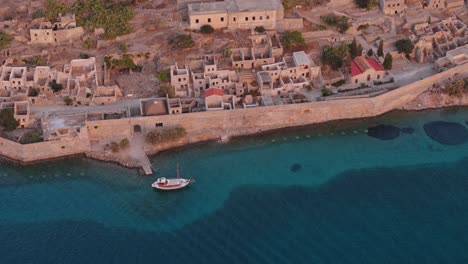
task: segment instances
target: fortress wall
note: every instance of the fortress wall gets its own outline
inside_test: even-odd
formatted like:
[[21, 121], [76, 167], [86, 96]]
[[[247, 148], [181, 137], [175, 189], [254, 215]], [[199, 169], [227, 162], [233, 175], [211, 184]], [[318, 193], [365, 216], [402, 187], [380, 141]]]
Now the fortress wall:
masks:
[[29, 162], [76, 154], [80, 154], [91, 150], [90, 145], [106, 143], [131, 137], [134, 132], [134, 125], [140, 126], [143, 134], [155, 129], [157, 123], [162, 123], [164, 127], [183, 126], [188, 133], [187, 137], [181, 140], [178, 144], [192, 143], [205, 140], [213, 140], [233, 136], [249, 134], [280, 128], [305, 125], [335, 120], [369, 117], [379, 115], [407, 104], [429, 88], [437, 81], [452, 77], [458, 73], [468, 72], [468, 63], [448, 70], [425, 79], [375, 97], [369, 98], [350, 99], [314, 102], [301, 104], [272, 106], [247, 109], [241, 109], [226, 111], [213, 111], [185, 114], [110, 120], [94, 121], [87, 122], [86, 127], [82, 128], [80, 137], [61, 141], [54, 141], [23, 145], [4, 139], [0, 137], [0, 155], [18, 161]]

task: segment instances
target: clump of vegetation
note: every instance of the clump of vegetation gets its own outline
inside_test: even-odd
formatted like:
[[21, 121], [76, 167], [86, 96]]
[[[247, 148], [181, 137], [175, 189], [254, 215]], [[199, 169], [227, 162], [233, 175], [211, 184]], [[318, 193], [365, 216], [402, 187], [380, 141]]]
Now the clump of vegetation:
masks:
[[43, 140], [43, 136], [40, 130], [39, 129], [35, 129], [33, 130], [28, 132], [21, 137], [19, 142], [22, 144], [30, 144], [40, 142], [44, 141]]
[[174, 141], [178, 140], [182, 138], [186, 135], [186, 130], [182, 127], [174, 127], [176, 128], [164, 129], [157, 129], [151, 132], [146, 135], [146, 141], [151, 144], [154, 145], [167, 142]]
[[214, 28], [210, 25], [203, 25], [202, 27], [201, 25], [200, 31], [201, 33], [206, 34], [210, 34], [214, 32]]
[[130, 144], [129, 140], [126, 138], [124, 139], [122, 139], [119, 144], [120, 149], [125, 149], [129, 148]]
[[386, 70], [390, 70], [392, 69], [393, 59], [392, 55], [389, 53], [388, 52], [385, 56], [383, 64], [384, 69]]
[[341, 80], [336, 82], [330, 85], [333, 85], [331, 86], [338, 87], [343, 85], [347, 82], [345, 80]]
[[40, 18], [45, 17], [45, 14], [43, 10], [41, 9], [36, 11], [35, 11], [32, 16], [33, 19], [37, 19]]
[[83, 45], [83, 47], [86, 49], [91, 49], [96, 48], [96, 42], [93, 38], [89, 37], [88, 37], [84, 40]]
[[396, 47], [399, 53], [405, 53], [407, 59], [410, 59], [410, 56], [413, 51], [414, 47], [414, 46], [410, 39], [400, 39], [395, 43], [395, 47]]
[[86, 59], [90, 58], [89, 54], [85, 53], [80, 53], [79, 55], [80, 59]]
[[48, 20], [53, 22], [57, 20], [58, 15], [62, 13], [62, 14], [67, 12], [68, 8], [63, 2], [60, 2], [56, 0], [48, 0], [45, 5], [43, 10], [39, 11], [41, 12], [35, 15], [40, 15], [42, 14]]
[[324, 88], [321, 90], [322, 96], [326, 97], [324, 96], [329, 96], [333, 94], [332, 90], [327, 88]]
[[195, 43], [193, 40], [191, 35], [189, 34], [178, 34], [169, 40], [169, 46], [170, 44], [173, 49], [182, 49], [194, 47]]
[[70, 97], [65, 97], [64, 100], [65, 104], [68, 105], [72, 105], [73, 103], [73, 99], [69, 98]]
[[345, 33], [351, 26], [351, 25], [349, 21], [349, 17], [345, 16], [343, 16], [339, 17], [334, 15], [329, 15], [331, 16], [320, 16], [321, 20], [325, 22], [327, 24], [331, 26], [336, 26], [339, 32], [341, 33]]
[[370, 57], [374, 55], [374, 51], [371, 49], [370, 48], [367, 52], [367, 56]]
[[130, 33], [131, 29], [129, 22], [134, 16], [134, 12], [129, 2], [121, 2], [101, 0], [79, 0], [73, 4], [73, 5], [69, 10], [76, 15], [77, 23], [87, 29], [91, 31], [97, 28], [103, 28], [105, 31], [104, 37], [108, 39], [113, 39], [118, 36]]
[[342, 43], [342, 44], [335, 46], [331, 46], [327, 45], [322, 48], [321, 60], [323, 64], [329, 65], [334, 69], [336, 70], [343, 66], [344, 60], [347, 56], [349, 47], [346, 43]]
[[350, 45], [349, 43], [348, 50], [352, 60], [353, 59], [356, 57], [361, 55], [363, 50], [361, 44], [357, 44], [356, 38], [355, 37]]
[[58, 84], [56, 80], [52, 80], [51, 84], [50, 86], [53, 92], [56, 93], [62, 90], [63, 89], [63, 85], [59, 83]]
[[37, 56], [30, 57], [25, 59], [23, 59], [23, 62], [31, 66], [36, 66], [45, 65], [46, 63], [45, 58], [42, 56], [37, 55]]
[[11, 36], [4, 32], [0, 31], [0, 50], [1, 50], [11, 44], [12, 38]]
[[35, 88], [31, 88], [30, 90], [29, 88], [28, 95], [30, 97], [37, 97], [39, 94], [39, 90]]
[[11, 108], [7, 108], [9, 109], [2, 109], [0, 112], [0, 126], [6, 131], [11, 131], [15, 129], [19, 126], [19, 122], [14, 118], [14, 110]]
[[166, 83], [168, 82], [170, 77], [170, 73], [167, 71], [161, 71], [157, 73], [156, 72], [156, 76], [160, 81], [161, 82]]
[[447, 93], [452, 96], [460, 97], [466, 92], [468, 92], [468, 82], [463, 80], [464, 79], [457, 79], [459, 80], [455, 80], [449, 83], [446, 88]]
[[128, 50], [128, 45], [125, 43], [119, 43], [118, 46], [118, 48], [121, 52], [126, 53]]
[[380, 41], [379, 44], [377, 52], [377, 56], [382, 57], [384, 56], [383, 47], [383, 43], [384, 45], [383, 41]]
[[168, 85], [161, 85], [158, 91], [158, 96], [160, 97], [164, 97], [168, 96], [170, 98], [174, 98], [175, 96], [175, 91], [173, 87]]
[[119, 59], [112, 59], [111, 62], [112, 68], [122, 69], [126, 69], [133, 70], [137, 69], [138, 67], [131, 58], [130, 55], [126, 54], [125, 54]]
[[256, 26], [254, 29], [255, 32], [259, 33], [263, 33], [267, 30], [262, 26]]
[[366, 24], [362, 24], [358, 26], [357, 30], [364, 30], [368, 29], [370, 25], [367, 23]]
[[372, 9], [378, 6], [378, 1], [376, 0], [355, 0], [355, 3], [361, 8], [366, 8], [368, 10]]
[[305, 44], [305, 41], [303, 37], [301, 32], [297, 31], [286, 31], [283, 36], [282, 35], [281, 41], [285, 49], [289, 49], [300, 46]]

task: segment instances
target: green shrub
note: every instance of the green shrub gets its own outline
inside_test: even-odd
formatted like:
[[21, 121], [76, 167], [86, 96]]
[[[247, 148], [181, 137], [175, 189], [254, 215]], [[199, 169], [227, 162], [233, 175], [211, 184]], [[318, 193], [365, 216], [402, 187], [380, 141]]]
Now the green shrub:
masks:
[[36, 66], [45, 65], [46, 63], [46, 61], [44, 57], [42, 56], [37, 55], [37, 56], [30, 57], [22, 60], [22, 61], [30, 66]]
[[68, 10], [67, 6], [63, 3], [56, 0], [48, 0], [45, 5], [44, 7], [44, 11], [42, 13], [47, 20], [54, 22], [57, 18], [60, 13], [64, 14]]
[[329, 65], [335, 70], [343, 66], [343, 62], [347, 55], [349, 51], [349, 47], [346, 43], [342, 43], [342, 44], [335, 46], [331, 46], [327, 45], [322, 48], [321, 60], [323, 64]]
[[6, 33], [0, 31], [0, 50], [1, 50], [11, 44], [12, 38], [11, 36]]
[[447, 93], [452, 96], [461, 97], [467, 90], [465, 87], [465, 81], [461, 79], [457, 80], [455, 80], [448, 84], [446, 88]]
[[113, 39], [118, 36], [130, 33], [131, 29], [129, 22], [134, 16], [134, 12], [130, 5], [130, 1], [123, 1], [123, 2], [100, 0], [79, 0], [74, 3], [70, 10], [70, 11], [76, 15], [77, 23], [88, 30], [92, 31], [96, 28], [103, 28], [105, 31], [104, 37], [108, 39]]
[[297, 31], [286, 31], [283, 36], [282, 35], [281, 41], [285, 49], [290, 49], [305, 44], [305, 41], [303, 37], [301, 32]]
[[56, 80], [52, 80], [51, 84], [50, 86], [53, 92], [56, 93], [62, 90], [63, 89], [63, 85], [59, 83], [56, 82]]
[[86, 59], [90, 58], [89, 54], [84, 53], [80, 53], [79, 55], [80, 59]]
[[137, 66], [128, 54], [124, 54], [120, 59], [112, 59], [112, 68], [125, 69], [133, 70], [137, 69]]
[[161, 85], [158, 91], [158, 96], [160, 97], [164, 97], [169, 96], [167, 97], [171, 98], [175, 97], [175, 91], [173, 87], [168, 85]]
[[349, 21], [349, 17], [345, 16], [343, 16], [339, 17], [334, 15], [329, 15], [331, 16], [320, 16], [321, 20], [325, 22], [327, 24], [332, 26], [336, 26], [339, 32], [344, 33], [349, 29], [351, 25]]
[[65, 104], [68, 105], [72, 105], [73, 104], [73, 100], [71, 99], [72, 98], [66, 97], [64, 99]]
[[41, 8], [41, 10], [38, 10], [33, 13], [32, 18], [35, 19], [41, 18], [45, 16], [44, 12]]
[[336, 82], [330, 85], [333, 85], [331, 86], [337, 87], [341, 86], [345, 84], [345, 80], [341, 80]]
[[365, 8], [369, 10], [372, 9], [378, 5], [378, 1], [376, 0], [355, 0], [355, 3], [361, 8]]
[[146, 142], [151, 143], [149, 144], [155, 145], [161, 143], [169, 142], [178, 140], [182, 138], [186, 135], [186, 130], [182, 127], [175, 127], [177, 128], [163, 129], [157, 129], [151, 132], [146, 135]]
[[327, 88], [324, 88], [321, 90], [322, 96], [329, 96], [333, 94], [332, 90], [331, 90]]
[[194, 47], [195, 43], [193, 40], [191, 35], [182, 34], [178, 34], [170, 39], [169, 41], [169, 45], [174, 49], [182, 49]]
[[362, 24], [358, 26], [357, 30], [363, 30], [368, 29], [370, 25], [366, 23], [367, 24]]
[[30, 144], [40, 142], [44, 141], [43, 140], [43, 136], [40, 130], [39, 129], [35, 129], [33, 130], [28, 132], [21, 137], [20, 142], [22, 144]]
[[28, 96], [33, 97], [37, 97], [39, 94], [39, 90], [35, 88], [31, 88], [30, 90], [29, 88]]
[[19, 126], [19, 122], [14, 118], [14, 110], [11, 108], [7, 108], [9, 109], [2, 109], [0, 112], [0, 126], [6, 131], [11, 131], [15, 129]]
[[370, 48], [367, 52], [367, 56], [369, 56], [370, 57], [374, 55], [374, 51], [371, 49]]
[[171, 74], [167, 71], [161, 71], [156, 74], [156, 76], [160, 81], [165, 83], [169, 81], [170, 75]]
[[128, 50], [128, 45], [125, 43], [119, 43], [118, 46], [118, 48], [121, 52], [126, 53]]
[[206, 34], [210, 34], [214, 32], [214, 28], [210, 25], [203, 25], [202, 27], [201, 25], [200, 31], [201, 33]]
[[395, 43], [395, 47], [396, 47], [399, 53], [406, 53], [404, 54], [408, 56], [407, 57], [411, 54], [414, 48], [414, 46], [410, 39], [400, 39]]

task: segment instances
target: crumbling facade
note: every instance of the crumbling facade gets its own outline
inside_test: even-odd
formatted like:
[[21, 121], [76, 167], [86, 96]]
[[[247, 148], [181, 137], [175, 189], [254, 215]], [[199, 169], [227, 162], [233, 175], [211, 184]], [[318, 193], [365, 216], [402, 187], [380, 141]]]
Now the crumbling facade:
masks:
[[221, 2], [201, 2], [188, 4], [188, 12], [190, 29], [194, 30], [198, 30], [204, 25], [209, 25], [216, 29], [226, 28], [231, 29], [252, 29], [256, 27], [263, 27], [267, 29], [274, 29], [283, 28], [285, 23], [288, 24], [287, 22], [296, 23], [296, 25], [290, 25], [287, 27], [293, 27], [302, 28], [302, 21], [287, 21], [284, 17], [284, 9], [280, 0], [258, 0], [254, 1], [244, 0], [225, 0]]
[[81, 27], [77, 27], [75, 16], [74, 14], [69, 14], [62, 16], [61, 14], [57, 19], [58, 21], [52, 24], [51, 22], [47, 21], [41, 21], [37, 28], [31, 28], [30, 31], [31, 44], [56, 44], [71, 43], [76, 40], [81, 38], [84, 33], [84, 29]]
[[389, 15], [396, 15], [404, 13], [406, 6], [405, 0], [381, 0], [379, 1], [380, 9], [384, 14]]

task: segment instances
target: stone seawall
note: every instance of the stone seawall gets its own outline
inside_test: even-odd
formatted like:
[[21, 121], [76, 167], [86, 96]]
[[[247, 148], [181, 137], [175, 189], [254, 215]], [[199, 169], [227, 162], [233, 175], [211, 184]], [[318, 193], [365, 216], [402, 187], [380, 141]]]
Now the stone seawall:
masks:
[[405, 86], [375, 97], [326, 101], [289, 105], [283, 105], [226, 111], [214, 111], [185, 114], [97, 121], [89, 121], [81, 131], [80, 137], [68, 140], [45, 142], [23, 145], [0, 138], [0, 156], [22, 162], [31, 162], [84, 153], [93, 151], [91, 146], [99, 146], [106, 143], [132, 137], [137, 133], [143, 135], [161, 126], [166, 127], [183, 126], [187, 132], [187, 136], [179, 141], [155, 146], [145, 146], [145, 153], [154, 153], [158, 151], [178, 146], [204, 141], [224, 139], [234, 136], [247, 135], [274, 129], [311, 124], [335, 120], [361, 118], [376, 116], [404, 106], [416, 99], [436, 82], [447, 78], [451, 78], [460, 73], [468, 73], [468, 63], [448, 70], [425, 79]]

